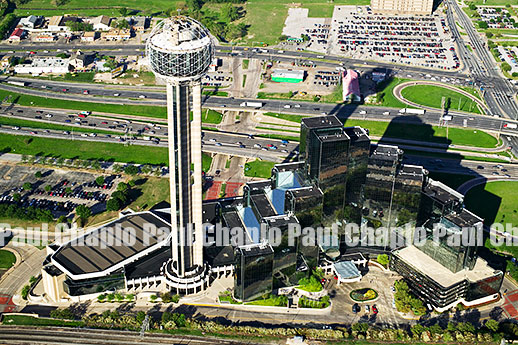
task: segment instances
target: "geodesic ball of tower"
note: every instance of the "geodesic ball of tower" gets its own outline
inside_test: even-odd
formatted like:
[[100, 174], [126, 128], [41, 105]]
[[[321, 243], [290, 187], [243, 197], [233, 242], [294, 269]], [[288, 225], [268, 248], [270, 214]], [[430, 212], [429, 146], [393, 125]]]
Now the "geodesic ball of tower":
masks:
[[177, 16], [165, 19], [157, 24], [152, 31], [147, 41], [146, 48], [146, 53], [149, 59], [149, 64], [152, 71], [156, 74], [167, 79], [177, 81], [186, 81], [198, 79], [206, 73], [213, 59], [215, 47], [209, 32], [203, 25], [194, 19], [183, 16]]

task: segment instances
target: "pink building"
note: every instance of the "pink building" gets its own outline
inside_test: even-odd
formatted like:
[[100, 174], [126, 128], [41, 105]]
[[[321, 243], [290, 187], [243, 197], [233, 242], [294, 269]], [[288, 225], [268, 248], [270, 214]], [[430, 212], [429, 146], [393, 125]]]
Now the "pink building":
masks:
[[344, 101], [348, 100], [353, 101], [361, 101], [359, 82], [359, 77], [357, 72], [350, 69], [342, 73], [343, 98]]

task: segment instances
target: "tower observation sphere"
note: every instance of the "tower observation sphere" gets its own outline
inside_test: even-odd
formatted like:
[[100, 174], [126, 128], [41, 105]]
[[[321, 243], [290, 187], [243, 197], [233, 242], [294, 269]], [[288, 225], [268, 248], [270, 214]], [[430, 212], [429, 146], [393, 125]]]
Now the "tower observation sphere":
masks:
[[156, 74], [171, 81], [185, 81], [199, 79], [205, 74], [211, 63], [214, 56], [214, 44], [209, 32], [204, 26], [195, 20], [184, 16], [179, 16], [166, 19], [156, 25], [151, 34], [147, 42], [146, 49], [152, 71]]
[[156, 76], [166, 81], [167, 101], [169, 168], [171, 215], [171, 258], [162, 268], [168, 288], [180, 294], [190, 294], [199, 292], [207, 288], [210, 282], [211, 270], [203, 259], [202, 165], [201, 130], [201, 79], [208, 69], [214, 56], [214, 44], [209, 32], [204, 26], [195, 20], [184, 16], [176, 16], [164, 20], [156, 25], [147, 40], [146, 49], [150, 67]]

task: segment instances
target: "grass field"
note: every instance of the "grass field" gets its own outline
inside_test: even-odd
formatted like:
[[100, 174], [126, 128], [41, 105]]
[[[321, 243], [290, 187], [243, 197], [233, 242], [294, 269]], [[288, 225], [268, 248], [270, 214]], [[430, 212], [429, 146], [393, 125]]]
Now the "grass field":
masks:
[[84, 326], [84, 321], [69, 321], [54, 319], [45, 319], [28, 316], [20, 315], [13, 315], [5, 314], [2, 319], [2, 323], [7, 325], [11, 324], [20, 325], [43, 326], [58, 326], [77, 327]]
[[0, 250], [0, 269], [6, 270], [12, 267], [16, 261], [16, 257], [15, 256], [12, 252], [5, 250]]
[[490, 225], [496, 222], [501, 223], [510, 223], [514, 226], [518, 226], [518, 197], [517, 199], [518, 182], [508, 181], [491, 182], [484, 185], [476, 186], [468, 192], [465, 199], [465, 203], [468, 209], [483, 218], [486, 225]]
[[19, 119], [0, 116], [0, 125], [19, 126], [25, 128], [32, 128], [36, 130], [47, 129], [52, 130], [75, 131], [73, 132], [86, 133], [109, 134], [121, 135], [121, 132], [99, 130], [94, 127], [81, 126], [73, 125], [61, 125], [52, 123]]
[[242, 62], [242, 68], [244, 69], [248, 69], [249, 63], [249, 59], [243, 59]]
[[0, 99], [4, 99], [7, 96], [11, 95], [14, 103], [24, 106], [37, 106], [49, 108], [84, 110], [94, 112], [100, 112], [151, 117], [158, 118], [166, 118], [167, 114], [166, 107], [139, 105], [121, 105], [98, 102], [94, 99], [90, 102], [65, 100], [47, 97], [33, 96], [4, 90], [0, 90]]
[[471, 1], [476, 5], [493, 6], [504, 6], [507, 4], [518, 5], [518, 3], [514, 0], [473, 0], [475, 1]]
[[387, 107], [402, 108], [406, 107], [407, 105], [401, 102], [393, 96], [393, 89], [398, 85], [404, 82], [410, 81], [410, 79], [391, 78], [377, 85], [376, 90], [378, 94], [380, 101], [381, 101], [379, 105]]
[[140, 211], [146, 210], [152, 207], [160, 202], [165, 201], [169, 202], [169, 179], [164, 178], [152, 177], [147, 177], [143, 178], [137, 179], [137, 185], [133, 188], [137, 197], [128, 207], [135, 210]]
[[95, 74], [95, 72], [82, 72], [78, 73], [67, 73], [64, 75], [50, 75], [43, 77], [44, 76], [33, 77], [31, 78], [35, 78], [45, 80], [61, 81], [84, 82], [88, 83], [93, 82], [93, 81]]
[[126, 7], [131, 10], [138, 10], [140, 15], [159, 14], [169, 9], [173, 9], [185, 2], [176, 0], [151, 0], [147, 1], [137, 0], [122, 0], [118, 1], [112, 0], [90, 0], [87, 2], [80, 0], [69, 0], [64, 5], [57, 7], [52, 5], [50, 0], [32, 0], [25, 4], [18, 7], [27, 8], [30, 10], [17, 9], [14, 13], [21, 14], [26, 14], [28, 10], [32, 14], [57, 15], [61, 14], [82, 15], [97, 15], [102, 14], [114, 16], [120, 16], [119, 7]]
[[[142, 164], [168, 164], [168, 155], [167, 148], [163, 147], [153, 147], [136, 145], [126, 146], [121, 144], [84, 141], [76, 140], [54, 139], [28, 136], [4, 134], [0, 136], [0, 152], [7, 152], [19, 154], [49, 156], [53, 157], [74, 158], [86, 160], [91, 159], [120, 162]], [[204, 155], [203, 161], [203, 165], [204, 170], [209, 170], [211, 159], [208, 155]], [[209, 167], [205, 166], [209, 163]]]
[[441, 109], [442, 96], [446, 101], [450, 98], [450, 109], [452, 109], [476, 113], [481, 113], [477, 107], [475, 102], [464, 95], [448, 89], [437, 86], [429, 85], [416, 85], [404, 88], [401, 93], [404, 98], [410, 101], [426, 106]]
[[[498, 142], [496, 138], [482, 131], [457, 128], [449, 128], [448, 140], [446, 138], [446, 128], [426, 125], [401, 124], [397, 123], [362, 120], [349, 119], [345, 121], [345, 126], [360, 126], [369, 129], [371, 136], [397, 138], [412, 140], [429, 141], [439, 143], [446, 143], [450, 140], [452, 144], [486, 148], [492, 148], [497, 146]], [[299, 123], [304, 116], [283, 114], [265, 113], [265, 115]]]
[[220, 113], [214, 110], [210, 109], [203, 109], [202, 114], [202, 122], [204, 123], [217, 124], [221, 123], [221, 122], [223, 115]]
[[267, 178], [271, 176], [271, 170], [276, 163], [267, 161], [256, 160], [245, 164], [244, 175], [248, 177], [254, 177]]

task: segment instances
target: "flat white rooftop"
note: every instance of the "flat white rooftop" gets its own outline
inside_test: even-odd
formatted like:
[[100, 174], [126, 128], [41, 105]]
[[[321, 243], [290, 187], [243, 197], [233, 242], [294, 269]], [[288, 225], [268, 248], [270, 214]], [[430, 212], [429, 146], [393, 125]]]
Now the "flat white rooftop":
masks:
[[428, 276], [442, 286], [447, 287], [460, 282], [466, 279], [471, 282], [475, 282], [495, 275], [497, 271], [489, 266], [485, 260], [477, 258], [473, 271], [465, 269], [458, 272], [454, 273], [430, 257], [414, 246], [409, 246], [392, 253], [402, 259], [405, 263], [411, 266], [418, 271]]

